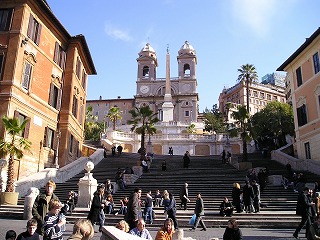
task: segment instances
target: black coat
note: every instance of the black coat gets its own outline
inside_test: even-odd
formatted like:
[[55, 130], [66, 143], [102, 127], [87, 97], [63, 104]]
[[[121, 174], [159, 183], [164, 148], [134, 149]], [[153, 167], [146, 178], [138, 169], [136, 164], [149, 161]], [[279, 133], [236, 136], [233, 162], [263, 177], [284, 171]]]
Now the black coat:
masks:
[[296, 210], [296, 214], [302, 216], [311, 216], [311, 207], [312, 205], [308, 197], [305, 193], [306, 192], [301, 192], [298, 197]]
[[101, 206], [102, 202], [102, 197], [97, 191], [94, 195], [91, 206], [88, 216], [88, 218], [92, 223], [97, 222], [99, 222], [99, 215], [103, 207]]
[[240, 229], [239, 228], [233, 229], [235, 228], [228, 228], [228, 226], [225, 230], [225, 231], [223, 235], [223, 240], [242, 240], [242, 233]]

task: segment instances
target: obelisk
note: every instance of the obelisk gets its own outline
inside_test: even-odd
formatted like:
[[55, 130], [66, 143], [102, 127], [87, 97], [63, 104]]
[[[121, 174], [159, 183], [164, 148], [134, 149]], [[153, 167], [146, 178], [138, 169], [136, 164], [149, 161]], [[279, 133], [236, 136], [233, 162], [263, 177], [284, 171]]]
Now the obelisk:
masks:
[[169, 47], [167, 47], [166, 62], [166, 80], [165, 89], [164, 102], [162, 106], [163, 116], [163, 122], [168, 122], [173, 121], [173, 112], [174, 106], [172, 102], [171, 90], [170, 71], [170, 58]]

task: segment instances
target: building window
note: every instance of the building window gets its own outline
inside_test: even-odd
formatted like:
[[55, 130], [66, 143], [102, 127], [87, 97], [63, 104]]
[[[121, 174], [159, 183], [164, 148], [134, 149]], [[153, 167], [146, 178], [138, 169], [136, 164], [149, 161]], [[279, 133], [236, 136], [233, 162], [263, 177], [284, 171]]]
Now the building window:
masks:
[[14, 117], [19, 120], [20, 125], [23, 121], [28, 120], [29, 120], [27, 123], [23, 132], [21, 132], [19, 136], [24, 137], [26, 139], [28, 139], [30, 126], [30, 122], [30, 118], [29, 118], [26, 116], [17, 111], [14, 112]]
[[301, 67], [300, 67], [296, 69], [297, 84], [298, 87], [302, 85], [302, 74]]
[[258, 95], [257, 91], [254, 91], [253, 93], [254, 97], [258, 97]]
[[191, 111], [187, 110], [185, 112], [185, 117], [189, 117], [190, 116], [190, 112]]
[[163, 121], [163, 113], [162, 109], [159, 109], [158, 112], [158, 119], [161, 121]]
[[298, 122], [298, 126], [302, 126], [306, 124], [307, 122], [307, 115], [306, 106], [304, 103], [301, 107], [297, 108], [297, 114]]
[[266, 98], [265, 97], [264, 93], [260, 93], [260, 98], [262, 99]]
[[9, 31], [10, 29], [11, 24], [12, 20], [13, 13], [13, 9], [0, 9], [0, 31]]
[[144, 66], [143, 69], [143, 77], [149, 77], [149, 67], [148, 66]]
[[316, 75], [320, 70], [320, 67], [319, 58], [318, 52], [314, 54], [313, 57], [314, 69]]
[[61, 102], [61, 97], [62, 93], [61, 89], [60, 89], [52, 83], [51, 83], [49, 99], [49, 105], [53, 107], [58, 110], [60, 110]]
[[2, 74], [3, 70], [4, 66], [3, 68], [4, 64], [4, 54], [0, 54], [0, 81], [2, 78]]
[[60, 46], [58, 42], [56, 42], [55, 46], [54, 59], [53, 59], [55, 63], [57, 63], [60, 67], [60, 68], [64, 70], [65, 68], [66, 55], [66, 51]]
[[32, 65], [30, 63], [26, 62], [25, 61], [24, 68], [22, 83], [22, 87], [27, 90], [29, 90], [31, 78], [32, 69]]
[[267, 100], [271, 100], [271, 95], [269, 94], [267, 94]]
[[311, 159], [311, 155], [310, 146], [309, 142], [305, 142], [307, 143], [304, 143], [306, 158], [307, 159]]
[[72, 112], [73, 116], [77, 118], [78, 103], [78, 98], [77, 100], [76, 96], [73, 96], [73, 97]]
[[30, 16], [28, 28], [27, 35], [32, 41], [38, 45], [39, 45], [41, 32], [42, 27], [36, 19], [31, 15]]
[[81, 73], [81, 71], [82, 65], [79, 57], [77, 57], [76, 70], [76, 74], [78, 78], [79, 79], [80, 79]]
[[69, 146], [69, 153], [73, 153], [74, 138], [75, 137], [71, 134], [70, 133]]
[[43, 146], [48, 148], [53, 149], [54, 143], [54, 139], [55, 131], [52, 129], [48, 127], [45, 128], [44, 137]]
[[83, 69], [82, 78], [82, 85], [83, 89], [86, 89], [87, 79], [87, 75]]

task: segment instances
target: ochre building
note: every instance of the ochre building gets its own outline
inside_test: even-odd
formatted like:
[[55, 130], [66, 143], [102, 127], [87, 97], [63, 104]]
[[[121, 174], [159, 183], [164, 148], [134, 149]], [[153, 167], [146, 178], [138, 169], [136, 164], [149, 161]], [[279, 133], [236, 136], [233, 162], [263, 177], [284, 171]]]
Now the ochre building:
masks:
[[[16, 179], [35, 173], [47, 167], [54, 167], [63, 166], [77, 159], [81, 154], [82, 147], [85, 115], [86, 93], [88, 75], [95, 75], [96, 71], [84, 35], [71, 36], [55, 16], [45, 0], [0, 0], [0, 115], [22, 119], [30, 119], [23, 136], [32, 142], [31, 153], [26, 152], [24, 158], [15, 161], [15, 167]], [[0, 137], [6, 137], [3, 126], [0, 124]]]

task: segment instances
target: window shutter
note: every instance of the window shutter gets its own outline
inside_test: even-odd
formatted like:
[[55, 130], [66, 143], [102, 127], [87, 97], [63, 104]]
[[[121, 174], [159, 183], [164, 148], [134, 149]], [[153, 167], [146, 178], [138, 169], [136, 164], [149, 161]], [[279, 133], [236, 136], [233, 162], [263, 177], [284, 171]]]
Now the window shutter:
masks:
[[58, 64], [59, 62], [58, 63], [59, 59], [59, 44], [57, 41], [55, 44], [54, 56], [53, 61]]
[[57, 131], [54, 131], [54, 137], [53, 135], [54, 140], [53, 138], [53, 144], [52, 149], [56, 151], [57, 149], [58, 139], [57, 135]]
[[38, 29], [36, 39], [35, 38], [35, 43], [39, 46], [40, 41], [40, 37], [42, 28], [42, 25], [38, 23]]
[[30, 127], [31, 123], [29, 122], [31, 122], [31, 118], [29, 117], [27, 117], [26, 120], [28, 120], [28, 121], [25, 127], [24, 132], [24, 136], [22, 136], [26, 139], [28, 139], [29, 135]]
[[54, 101], [54, 96], [53, 98], [54, 92], [54, 85], [52, 82], [50, 85], [49, 100], [49, 102], [48, 102], [50, 106], [54, 106], [53, 99]]
[[27, 36], [30, 38], [32, 38], [33, 28], [33, 22], [34, 18], [32, 14], [30, 14], [29, 22], [28, 27]]
[[14, 118], [18, 118], [19, 117], [19, 113], [16, 109], [14, 112]]
[[45, 127], [44, 134], [43, 143], [43, 147], [47, 147], [47, 141], [48, 131], [48, 127]]
[[64, 70], [65, 70], [66, 60], [66, 55], [67, 55], [65, 51], [61, 51], [60, 54], [61, 54], [60, 58], [61, 56], [61, 63], [60, 67]]
[[59, 112], [61, 108], [62, 94], [62, 89], [58, 89], [57, 105], [57, 107], [56, 108]]

